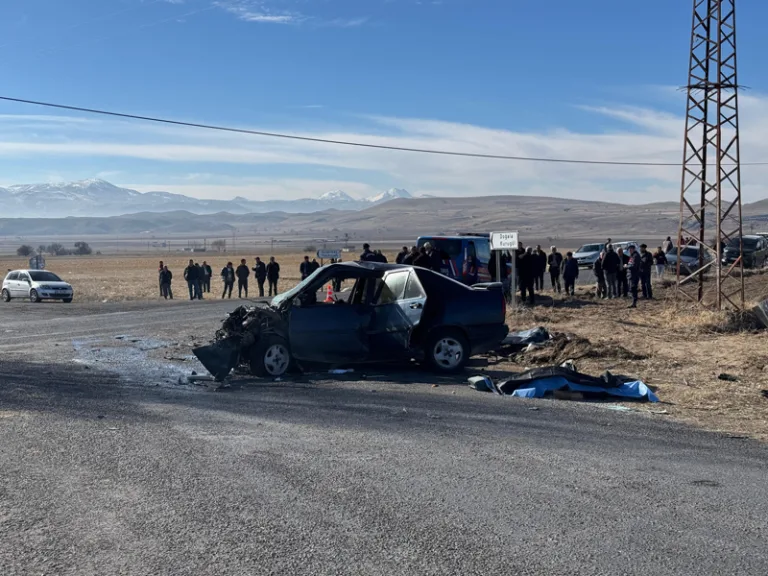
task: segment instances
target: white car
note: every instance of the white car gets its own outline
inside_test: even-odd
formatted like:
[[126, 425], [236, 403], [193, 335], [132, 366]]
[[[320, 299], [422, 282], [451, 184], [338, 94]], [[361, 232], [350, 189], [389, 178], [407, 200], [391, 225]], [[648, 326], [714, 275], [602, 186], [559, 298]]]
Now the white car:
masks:
[[39, 302], [45, 299], [54, 300], [61, 300], [66, 303], [72, 302], [73, 296], [73, 289], [71, 285], [63, 281], [54, 273], [44, 270], [15, 270], [8, 273], [3, 281], [1, 295], [3, 301], [8, 302], [14, 298], [27, 298], [33, 302]]
[[577, 261], [579, 267], [593, 268], [595, 262], [599, 257], [600, 252], [605, 248], [605, 244], [599, 243], [592, 244], [587, 244], [577, 249], [573, 256]]

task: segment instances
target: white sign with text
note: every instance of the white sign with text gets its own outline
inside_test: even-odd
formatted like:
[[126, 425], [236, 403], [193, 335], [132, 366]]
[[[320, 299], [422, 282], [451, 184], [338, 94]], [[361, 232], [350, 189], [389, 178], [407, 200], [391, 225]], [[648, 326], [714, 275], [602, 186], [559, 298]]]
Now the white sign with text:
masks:
[[516, 250], [518, 247], [518, 231], [513, 231], [511, 232], [492, 232], [490, 238], [490, 246], [491, 250]]

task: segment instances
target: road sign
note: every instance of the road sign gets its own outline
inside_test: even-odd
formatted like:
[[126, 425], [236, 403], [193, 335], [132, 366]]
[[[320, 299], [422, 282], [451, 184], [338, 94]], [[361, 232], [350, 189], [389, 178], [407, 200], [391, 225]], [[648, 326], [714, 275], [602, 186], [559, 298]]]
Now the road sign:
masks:
[[491, 250], [514, 250], [518, 248], [518, 231], [513, 231], [511, 232], [491, 232], [490, 243]]
[[29, 261], [29, 269], [34, 270], [45, 270], [45, 259], [40, 253], [31, 257]]
[[317, 251], [317, 257], [321, 259], [335, 259], [337, 260], [341, 258], [341, 251], [339, 250], [326, 249], [322, 249]]

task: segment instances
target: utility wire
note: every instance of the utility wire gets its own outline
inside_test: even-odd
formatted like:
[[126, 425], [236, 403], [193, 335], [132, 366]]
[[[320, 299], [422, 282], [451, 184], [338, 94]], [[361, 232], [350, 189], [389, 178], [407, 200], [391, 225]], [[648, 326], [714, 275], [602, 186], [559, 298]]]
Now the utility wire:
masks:
[[[167, 119], [68, 105], [23, 99], [4, 96], [0, 96], [0, 101], [4, 101], [78, 112], [136, 120], [225, 132], [246, 134], [266, 137], [355, 147], [448, 156], [516, 161], [569, 164], [618, 166], [671, 167], [681, 167], [682, 163], [583, 160], [556, 158], [518, 156], [461, 152], [432, 149], [405, 147], [330, 139], [273, 132], [261, 131]], [[768, 162], [755, 162], [751, 163], [741, 163], [741, 165], [757, 166], [768, 165]]]

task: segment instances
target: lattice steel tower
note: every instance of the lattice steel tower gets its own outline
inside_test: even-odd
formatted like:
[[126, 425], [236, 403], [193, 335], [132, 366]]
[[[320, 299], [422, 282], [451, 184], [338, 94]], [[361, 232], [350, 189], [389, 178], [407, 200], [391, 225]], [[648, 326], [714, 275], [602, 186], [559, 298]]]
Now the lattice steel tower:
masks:
[[[730, 264], [721, 263], [722, 247], [732, 241], [742, 242], [742, 214], [739, 140], [735, 0], [694, 0], [689, 79], [687, 89], [687, 111], [678, 239], [678, 293], [693, 300], [720, 309], [728, 305], [738, 309], [744, 308], [743, 257]], [[699, 247], [699, 270], [692, 273], [686, 269], [680, 269], [680, 253], [684, 246], [684, 238], [690, 238], [691, 245]]]

